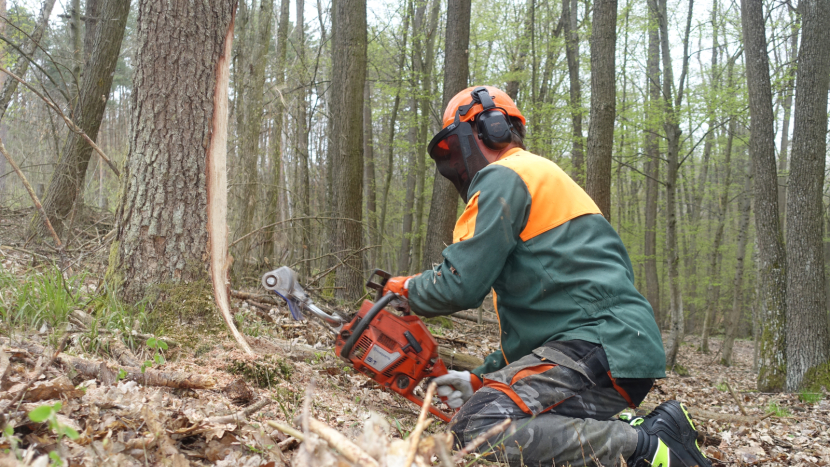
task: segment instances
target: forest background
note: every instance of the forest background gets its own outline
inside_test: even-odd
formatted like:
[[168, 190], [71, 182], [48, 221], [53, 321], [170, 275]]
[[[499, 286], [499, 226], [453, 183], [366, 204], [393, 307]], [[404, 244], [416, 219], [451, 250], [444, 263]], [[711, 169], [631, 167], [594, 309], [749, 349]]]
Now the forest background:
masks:
[[[206, 128], [207, 119], [181, 124], [172, 113], [147, 114], [167, 98], [214, 89], [185, 58], [204, 55], [215, 68], [223, 44], [231, 43], [227, 149], [229, 253], [233, 256], [230, 279], [234, 287], [255, 287], [263, 271], [285, 264], [297, 269], [307, 286], [351, 306], [363, 295], [362, 280], [374, 267], [409, 275], [433, 266], [463, 205], [437, 178], [424, 147], [439, 128], [449, 89], [489, 83], [509, 93], [528, 120], [527, 149], [559, 164], [593, 195], [629, 250], [638, 287], [651, 302], [659, 325], [668, 332], [669, 366], [679, 368], [674, 355], [685, 333], [701, 334], [704, 353], [709, 334], [726, 334], [721, 360], [729, 365], [733, 338], [753, 338], [760, 388], [777, 390], [830, 381], [830, 317], [827, 302], [830, 212], [825, 172], [830, 35], [828, 1], [647, 1], [448, 0], [351, 1], [239, 0], [233, 19], [229, 2], [216, 2], [215, 23], [202, 23], [196, 10], [179, 16], [198, 36], [213, 26], [220, 38], [202, 52], [175, 49], [176, 23], [154, 24], [149, 18], [166, 2], [98, 0], [0, 2], [3, 65], [31, 85], [26, 87], [0, 72], [0, 137], [42, 203], [55, 235], [48, 232], [41, 215], [33, 211], [26, 240], [52, 242], [57, 235], [71, 252], [73, 226], [93, 222], [113, 245], [109, 264], [102, 265], [127, 302], [144, 300], [149, 286], [169, 281], [197, 281], [207, 275], [206, 246], [194, 253], [170, 254], [165, 267], [144, 268], [140, 245], [128, 252], [132, 218], [148, 216], [135, 225], [198, 231], [187, 238], [206, 245], [204, 204], [180, 204], [178, 213], [145, 212], [135, 204], [144, 192], [176, 179], [158, 191], [175, 212], [175, 190], [205, 192], [205, 161], [191, 163], [189, 152], [203, 154], [209, 142], [176, 128]], [[5, 158], [0, 158], [0, 205], [13, 209], [31, 206], [32, 200]], [[181, 156], [166, 166], [140, 161], [137, 155], [172, 150]], [[176, 69], [168, 75], [148, 75], [153, 50], [157, 61]], [[101, 149], [96, 152], [59, 114], [73, 120]], [[151, 132], [153, 124], [171, 126], [162, 138]], [[365, 40], [365, 54], [354, 53]]]

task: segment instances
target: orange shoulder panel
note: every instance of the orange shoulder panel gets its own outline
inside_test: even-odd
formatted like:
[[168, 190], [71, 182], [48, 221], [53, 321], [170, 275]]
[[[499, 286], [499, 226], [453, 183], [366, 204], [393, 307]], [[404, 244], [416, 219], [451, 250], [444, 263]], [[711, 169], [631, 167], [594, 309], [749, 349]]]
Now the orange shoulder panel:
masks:
[[531, 204], [527, 224], [519, 236], [525, 241], [563, 224], [577, 217], [588, 214], [602, 214], [591, 197], [555, 163], [524, 150], [513, 152], [493, 163], [509, 168], [518, 174], [526, 184], [531, 197]]
[[474, 236], [475, 232], [475, 228], [478, 211], [478, 202], [480, 191], [478, 191], [470, 198], [464, 211], [457, 221], [453, 233], [453, 243], [457, 243], [461, 241], [466, 240]]

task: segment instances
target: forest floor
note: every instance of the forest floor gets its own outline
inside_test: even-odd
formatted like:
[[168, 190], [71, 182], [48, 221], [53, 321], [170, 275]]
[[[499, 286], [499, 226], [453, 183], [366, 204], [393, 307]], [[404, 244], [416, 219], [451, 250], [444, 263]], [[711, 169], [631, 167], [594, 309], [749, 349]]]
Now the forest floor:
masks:
[[[0, 439], [0, 465], [54, 465], [59, 459], [69, 465], [172, 465], [263, 466], [298, 465], [340, 466], [353, 465], [306, 429], [304, 445], [273, 425], [295, 426], [295, 419], [315, 418], [350, 439], [385, 466], [401, 466], [410, 442], [403, 442], [416, 425], [419, 408], [403, 398], [381, 390], [362, 375], [353, 372], [331, 352], [332, 337], [318, 321], [293, 322], [284, 306], [263, 304], [262, 300], [233, 300], [236, 323], [258, 355], [252, 358], [240, 351], [219, 320], [194, 321], [185, 309], [202, 307], [212, 299], [203, 288], [167, 297], [172, 306], [165, 308], [179, 325], [138, 308], [123, 307], [100, 291], [100, 270], [93, 267], [63, 278], [31, 246], [11, 245], [3, 240], [0, 253], [0, 412], [9, 419], [8, 428]], [[688, 336], [681, 347], [678, 359], [690, 373], [687, 377], [673, 374], [659, 381], [642, 406], [647, 410], [668, 399], [678, 399], [689, 407], [702, 435], [703, 449], [716, 465], [830, 466], [830, 401], [825, 390], [820, 394], [766, 394], [755, 391], [751, 341], [736, 341], [734, 367], [719, 365], [720, 337], [711, 339], [711, 354], [699, 353], [699, 338]], [[441, 345], [481, 358], [498, 348], [498, 326], [451, 318], [428, 325]], [[447, 425], [437, 420], [426, 428], [425, 439], [418, 447], [417, 465], [442, 465], [432, 444], [441, 439]], [[467, 456], [463, 465], [496, 463]], [[66, 343], [53, 366], [49, 364], [64, 336]], [[105, 257], [106, 247], [90, 257]], [[144, 374], [135, 368], [137, 362], [146, 368]]]

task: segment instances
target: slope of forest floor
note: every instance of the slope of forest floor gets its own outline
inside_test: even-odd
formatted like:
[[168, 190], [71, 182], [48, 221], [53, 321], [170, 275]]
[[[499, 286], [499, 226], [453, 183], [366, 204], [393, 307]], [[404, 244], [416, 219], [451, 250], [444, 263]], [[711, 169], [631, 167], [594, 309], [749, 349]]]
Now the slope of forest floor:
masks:
[[[53, 266], [38, 255], [48, 256], [50, 252], [0, 244], [0, 377], [0, 411], [9, 417], [9, 429], [0, 439], [0, 465], [46, 465], [58, 458], [70, 465], [215, 465], [220, 466], [353, 465], [306, 430], [308, 451], [294, 438], [273, 427], [273, 423], [298, 427], [294, 420], [314, 418], [337, 430], [386, 465], [402, 465], [408, 444], [401, 441], [415, 429], [419, 408], [394, 394], [384, 392], [331, 354], [332, 335], [316, 321], [293, 322], [284, 306], [265, 304], [259, 299], [233, 300], [236, 321], [258, 356], [244, 355], [223, 327], [212, 324], [185, 322], [176, 329], [141, 309], [124, 307], [95, 291], [100, 285], [99, 270], [80, 271], [77, 264], [72, 277], [60, 283]], [[701, 432], [702, 447], [716, 465], [830, 466], [830, 402], [825, 391], [820, 394], [765, 394], [755, 391], [751, 341], [736, 341], [733, 368], [719, 365], [720, 338], [711, 339], [712, 354], [700, 354], [698, 338], [689, 335], [680, 350], [679, 361], [689, 370], [689, 376], [670, 375], [658, 383], [641, 408], [647, 411], [666, 399], [677, 399], [689, 406]], [[497, 349], [497, 326], [452, 318], [429, 325], [440, 344], [480, 358]], [[442, 465], [426, 442], [420, 442], [416, 464]], [[436, 441], [447, 427], [436, 419], [424, 433]], [[463, 464], [494, 464], [468, 456]], [[65, 346], [53, 364], [49, 365], [65, 335]], [[151, 332], [161, 322], [166, 324], [164, 335]], [[190, 306], [180, 296], [174, 306]], [[90, 257], [106, 255], [105, 247]]]

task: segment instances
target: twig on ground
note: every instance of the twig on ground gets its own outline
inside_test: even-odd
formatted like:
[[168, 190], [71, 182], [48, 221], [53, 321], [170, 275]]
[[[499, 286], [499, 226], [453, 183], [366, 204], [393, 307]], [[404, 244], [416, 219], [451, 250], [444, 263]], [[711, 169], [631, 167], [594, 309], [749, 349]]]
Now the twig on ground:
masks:
[[379, 467], [379, 463], [358, 446], [349, 440], [343, 435], [319, 420], [309, 417], [308, 422], [310, 431], [316, 434], [322, 439], [339, 452], [351, 462], [364, 467]]
[[488, 440], [488, 439], [501, 433], [509, 426], [512, 420], [508, 418], [475, 438], [462, 449], [453, 456], [453, 462], [459, 462], [467, 455], [471, 453]]
[[266, 424], [279, 431], [296, 439], [301, 442], [305, 441], [305, 437], [303, 433], [285, 424], [280, 423], [275, 421], [267, 421]]
[[427, 420], [427, 414], [438, 385], [434, 382], [431, 382], [428, 387], [426, 393], [416, 425], [409, 437], [410, 443], [406, 459], [403, 465], [406, 466], [410, 466], [414, 461], [421, 435], [424, 430], [432, 420]]
[[[454, 463], [449, 449], [447, 445], [444, 440], [436, 438], [436, 454], [441, 464], [441, 467], [453, 467]], [[448, 433], [449, 437], [452, 435]]]
[[249, 415], [273, 403], [273, 400], [267, 398], [263, 398], [255, 403], [236, 413], [223, 416], [211, 417], [204, 420], [205, 423], [220, 424], [237, 423], [244, 422]]
[[728, 381], [724, 381], [728, 390], [737, 404], [742, 415], [747, 416], [749, 416], [748, 415], [740, 400], [735, 392], [732, 388]]
[[[47, 368], [51, 367], [62, 351], [68, 339], [68, 334], [64, 334], [54, 353], [47, 364], [42, 366], [24, 386], [23, 388], [10, 398], [7, 408], [10, 409], [18, 403], [25, 395], [34, 382], [36, 382]], [[4, 413], [0, 414], [0, 428], [4, 428], [7, 420], [5, 411]]]

